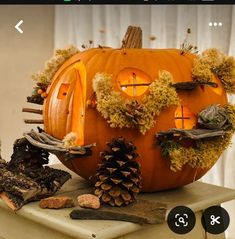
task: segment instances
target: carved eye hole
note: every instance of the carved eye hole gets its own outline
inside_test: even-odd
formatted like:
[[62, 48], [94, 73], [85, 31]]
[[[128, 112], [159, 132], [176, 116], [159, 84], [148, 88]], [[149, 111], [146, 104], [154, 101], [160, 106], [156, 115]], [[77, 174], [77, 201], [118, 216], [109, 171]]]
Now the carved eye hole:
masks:
[[151, 81], [150, 77], [145, 73], [142, 71], [138, 69], [132, 68], [126, 68], [119, 72], [119, 73], [116, 80], [120, 89], [121, 90], [129, 96], [136, 97], [136, 96], [140, 96], [146, 92], [148, 89], [149, 84], [150, 86]]
[[175, 112], [175, 124], [176, 128], [181, 129], [191, 129], [195, 127], [196, 125], [197, 120], [195, 114], [192, 112], [186, 107], [181, 105], [182, 106], [177, 107], [177, 108]]

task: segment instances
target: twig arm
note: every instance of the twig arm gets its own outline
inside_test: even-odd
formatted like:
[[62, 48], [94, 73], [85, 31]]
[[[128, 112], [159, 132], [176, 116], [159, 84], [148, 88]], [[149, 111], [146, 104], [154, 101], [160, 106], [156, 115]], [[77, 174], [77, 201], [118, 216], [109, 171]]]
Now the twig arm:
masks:
[[27, 124], [42, 124], [45, 122], [42, 120], [38, 120], [28, 119], [24, 119], [24, 122]]
[[33, 130], [29, 131], [31, 132], [25, 133], [24, 132], [24, 137], [33, 145], [40, 148], [44, 149], [54, 154], [63, 153], [65, 154], [65, 158], [70, 159], [75, 157], [84, 156], [88, 156], [92, 154], [91, 148], [95, 146], [95, 143], [83, 146], [72, 146], [68, 148], [65, 147], [63, 141], [55, 138], [49, 135], [43, 131], [39, 132], [37, 132]]
[[177, 129], [174, 128], [167, 131], [158, 132], [156, 133], [156, 137], [163, 136], [178, 136], [194, 140], [198, 140], [206, 138], [216, 137], [225, 135], [227, 133], [223, 130], [218, 130], [200, 129], [193, 129], [191, 130]]
[[43, 111], [39, 109], [28, 108], [24, 108], [23, 107], [22, 112], [31, 113], [38, 114], [42, 115], [43, 113]]

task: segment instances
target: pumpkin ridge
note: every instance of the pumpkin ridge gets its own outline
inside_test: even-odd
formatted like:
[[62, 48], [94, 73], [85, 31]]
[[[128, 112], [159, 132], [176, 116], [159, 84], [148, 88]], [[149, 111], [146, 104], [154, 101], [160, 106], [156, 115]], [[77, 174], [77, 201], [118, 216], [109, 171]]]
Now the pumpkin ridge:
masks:
[[[67, 131], [67, 127], [69, 123], [68, 120], [68, 112], [66, 112], [67, 116], [66, 114], [67, 117], [63, 117], [63, 119], [58, 120], [52, 123], [52, 132], [58, 132], [58, 128], [60, 132], [60, 135], [56, 135], [57, 137], [61, 139], [68, 133]], [[70, 101], [72, 100], [73, 102], [73, 97], [74, 93], [73, 91], [65, 97], [70, 99], [68, 100], [66, 100], [66, 104], [64, 106], [65, 109], [69, 110]], [[73, 67], [73, 65], [69, 65], [71, 66], [63, 73], [65, 74], [67, 73], [68, 75], [68, 72], [76, 79], [76, 71]], [[60, 115], [61, 108], [59, 104], [58, 103], [58, 107], [56, 104], [56, 115]], [[75, 86], [76, 81], [77, 80], [73, 80], [70, 84], [70, 88], [74, 88]], [[61, 121], [61, 120], [64, 121], [64, 124], [62, 124], [64, 127], [61, 127]], [[57, 98], [57, 96], [55, 96], [56, 100]], [[68, 130], [71, 132], [71, 129]], [[55, 100], [54, 98], [52, 99]]]
[[[51, 112], [52, 114], [49, 113], [51, 108], [55, 108], [57, 109], [56, 105], [53, 105], [54, 101], [52, 99], [52, 94], [54, 91], [57, 85], [59, 80], [59, 76], [63, 75], [64, 71], [65, 73], [66, 67], [64, 70], [59, 73], [58, 72], [58, 77], [53, 76], [52, 82], [48, 89], [47, 88], [47, 92], [48, 94], [46, 99], [45, 100], [43, 112], [44, 111], [43, 119], [44, 117], [45, 129], [46, 131], [51, 133], [53, 134], [51, 135], [56, 137], [53, 132], [54, 132], [53, 125], [54, 127], [54, 123], [52, 121], [53, 117], [53, 113]], [[45, 103], [48, 101], [49, 101], [49, 106]], [[61, 68], [63, 66], [62, 64]], [[55, 75], [57, 75], [56, 73]]]
[[173, 59], [172, 58], [172, 53], [168, 53], [167, 51], [162, 51], [161, 54], [162, 55], [162, 59], [165, 59], [167, 68], [161, 69], [164, 70], [165, 70], [171, 73], [172, 77], [175, 83], [175, 81], [177, 81], [176, 79], [180, 78], [181, 74], [180, 69], [179, 71], [178, 67], [175, 67], [175, 63]]
[[[189, 81], [191, 80], [191, 76], [189, 79], [187, 79], [185, 69], [183, 72], [181, 65], [183, 65], [182, 62], [180, 66], [178, 62], [179, 57], [181, 57], [183, 56], [179, 54], [181, 53], [177, 53], [173, 52], [170, 54], [169, 52], [165, 52], [165, 54], [169, 55], [169, 53], [171, 57], [169, 57], [173, 63], [176, 67], [174, 68], [178, 69], [179, 74], [176, 78], [175, 76], [176, 79], [180, 79], [181, 82], [185, 81]], [[184, 66], [185, 68], [185, 65]]]
[[[114, 64], [118, 61], [120, 63], [121, 61], [120, 57], [121, 59], [123, 52], [124, 51], [117, 51], [113, 50], [109, 56], [107, 62], [106, 60], [106, 64], [104, 66], [104, 71], [108, 73], [109, 72], [107, 72], [110, 67], [109, 67], [110, 65], [115, 66], [120, 66], [120, 64], [116, 64]], [[111, 72], [113, 79], [112, 83], [113, 81], [114, 85], [115, 83], [114, 81], [116, 77], [114, 76], [118, 73], [114, 72], [112, 74]], [[112, 62], [113, 58], [115, 58], [114, 63], [113, 60]], [[111, 61], [108, 60], [112, 59], [111, 60]]]
[[[91, 133], [89, 129], [90, 127], [90, 125], [86, 123], [88, 120], [88, 114], [85, 114], [85, 118], [84, 131], [87, 132], [85, 136], [85, 142], [87, 142], [86, 138], [90, 138], [90, 135], [93, 135], [92, 140], [95, 142], [99, 142], [99, 135], [97, 132], [94, 136], [92, 131]], [[100, 58], [102, 53], [103, 52], [97, 52], [97, 55], [87, 62], [88, 63], [86, 66], [87, 68], [92, 67], [93, 63], [94, 65], [93, 61]], [[87, 75], [88, 83], [92, 85], [92, 80], [94, 76], [97, 72], [91, 72], [91, 74]], [[91, 86], [90, 91], [91, 92], [88, 92], [89, 88], [88, 86], [87, 89], [87, 97], [91, 97], [94, 91], [93, 90]], [[113, 49], [107, 49], [106, 55], [107, 53], [108, 55], [108, 59], [113, 53]], [[100, 125], [99, 121], [100, 120], [96, 121], [96, 132], [100, 131], [99, 130]], [[100, 60], [100, 66], [96, 64], [97, 69], [98, 68], [102, 68], [105, 67], [102, 60], [101, 62]], [[98, 115], [98, 113], [97, 111], [93, 109], [89, 109], [90, 111], [94, 111], [92, 113], [92, 115]]]

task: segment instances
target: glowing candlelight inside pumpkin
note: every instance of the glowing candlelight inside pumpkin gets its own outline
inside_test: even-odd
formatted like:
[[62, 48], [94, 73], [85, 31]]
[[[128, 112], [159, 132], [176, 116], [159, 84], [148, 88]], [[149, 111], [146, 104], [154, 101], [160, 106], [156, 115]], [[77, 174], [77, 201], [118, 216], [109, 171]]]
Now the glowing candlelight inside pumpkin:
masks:
[[119, 72], [119, 73], [117, 77], [117, 81], [119, 86], [121, 90], [127, 94], [129, 96], [135, 97], [140, 96], [146, 92], [151, 82], [151, 80], [149, 76], [148, 76], [142, 71], [138, 69], [130, 68], [126, 68]]
[[181, 129], [191, 129], [195, 127], [197, 122], [195, 114], [190, 111], [187, 107], [180, 105], [182, 106], [177, 107], [177, 108], [175, 112], [175, 124], [176, 128]]

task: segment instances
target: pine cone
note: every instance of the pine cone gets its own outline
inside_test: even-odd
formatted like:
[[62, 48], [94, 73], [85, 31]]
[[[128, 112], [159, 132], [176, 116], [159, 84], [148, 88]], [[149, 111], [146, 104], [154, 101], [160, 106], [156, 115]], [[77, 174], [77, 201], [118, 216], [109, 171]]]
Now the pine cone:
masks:
[[127, 142], [121, 137], [113, 140], [107, 144], [110, 150], [101, 153], [102, 162], [98, 166], [96, 176], [95, 193], [100, 199], [102, 203], [108, 204], [112, 206], [118, 206], [127, 205], [135, 200], [136, 196], [140, 192], [141, 184], [140, 164], [135, 160], [138, 156], [138, 154], [134, 152], [136, 148], [131, 142]]

